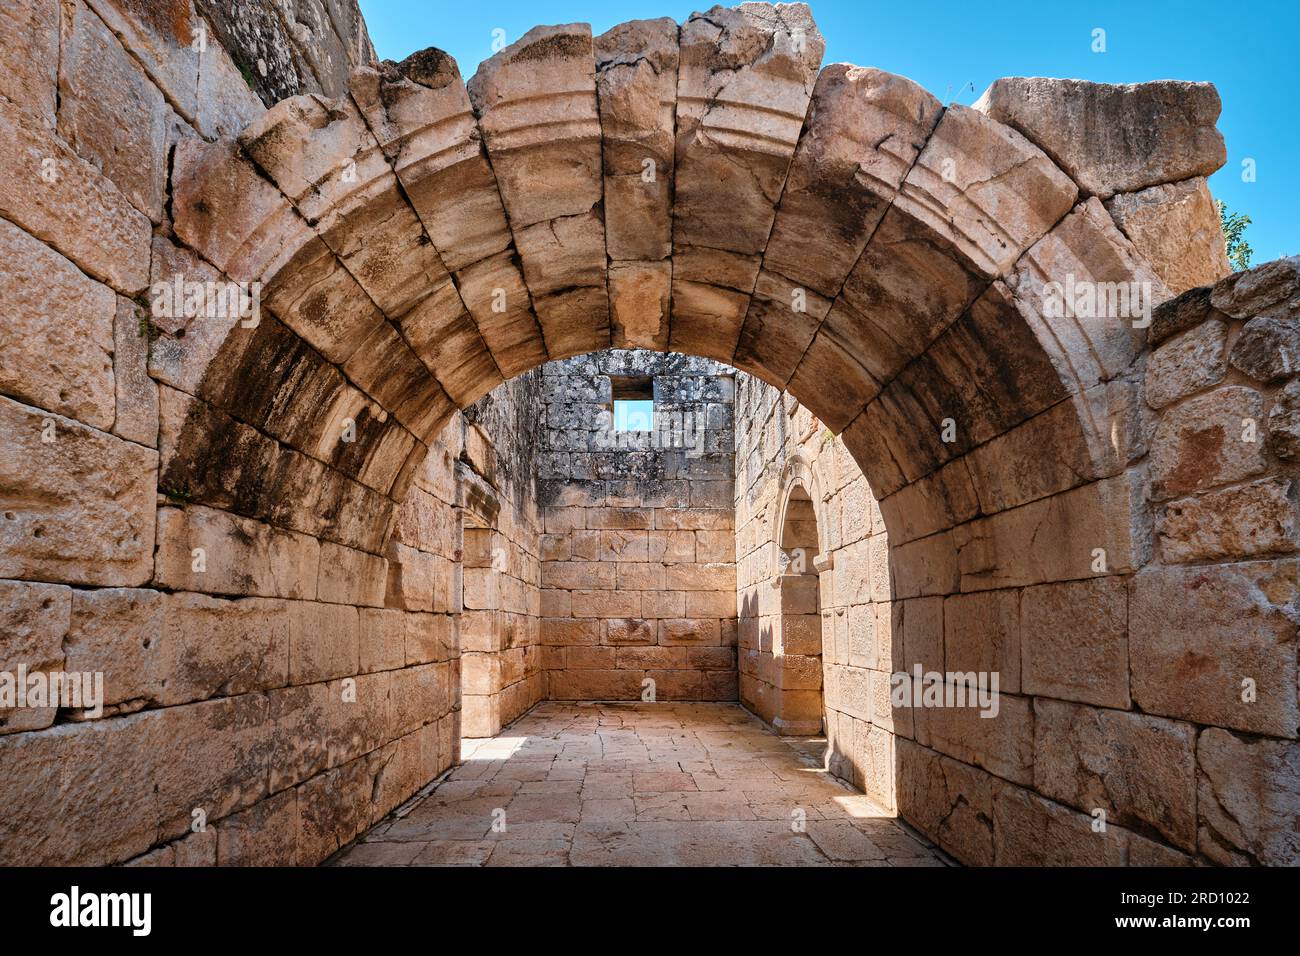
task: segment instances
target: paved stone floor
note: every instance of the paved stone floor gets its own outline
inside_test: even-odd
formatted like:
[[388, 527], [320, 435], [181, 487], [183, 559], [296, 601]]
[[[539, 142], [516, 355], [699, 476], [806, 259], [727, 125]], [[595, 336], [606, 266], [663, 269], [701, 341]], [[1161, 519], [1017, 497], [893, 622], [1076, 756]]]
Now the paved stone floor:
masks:
[[494, 738], [464, 741], [463, 763], [335, 856], [329, 865], [572, 865], [576, 866], [763, 865], [945, 865], [937, 851], [868, 798], [821, 770], [819, 741], [785, 741], [736, 704], [546, 703], [539, 705]]

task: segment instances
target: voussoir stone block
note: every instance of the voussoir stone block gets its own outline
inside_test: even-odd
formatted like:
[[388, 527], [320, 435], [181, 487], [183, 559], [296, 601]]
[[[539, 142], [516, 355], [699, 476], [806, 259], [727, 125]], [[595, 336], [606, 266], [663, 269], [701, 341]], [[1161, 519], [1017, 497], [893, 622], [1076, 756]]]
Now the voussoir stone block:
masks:
[[673, 244], [698, 245], [754, 256], [762, 252], [772, 225], [775, 210], [802, 127], [825, 45], [806, 4], [746, 3], [730, 9], [717, 6], [689, 18], [681, 28], [676, 141], [677, 164]]
[[1121, 85], [1038, 77], [1014, 77], [995, 80], [974, 107], [1021, 132], [1054, 159], [1086, 193], [1105, 199], [1112, 195], [1211, 174], [1226, 162], [1225, 142], [1215, 126], [1222, 106], [1213, 84], [1171, 81]]
[[560, 358], [609, 345], [604, 226], [599, 206], [602, 197], [601, 130], [597, 107], [595, 67], [590, 27], [584, 23], [536, 28], [482, 64], [467, 86], [494, 170], [550, 358]]
[[604, 202], [607, 250], [610, 260], [662, 260], [671, 254], [672, 211], [671, 207], [674, 164], [674, 120], [678, 79], [678, 26], [669, 18], [623, 23], [595, 39], [596, 79], [603, 144]]
[[839, 63], [826, 66], [817, 78], [807, 116], [782, 194], [764, 257], [764, 268], [827, 297], [835, 297], [943, 112], [938, 100], [911, 80], [876, 69]]

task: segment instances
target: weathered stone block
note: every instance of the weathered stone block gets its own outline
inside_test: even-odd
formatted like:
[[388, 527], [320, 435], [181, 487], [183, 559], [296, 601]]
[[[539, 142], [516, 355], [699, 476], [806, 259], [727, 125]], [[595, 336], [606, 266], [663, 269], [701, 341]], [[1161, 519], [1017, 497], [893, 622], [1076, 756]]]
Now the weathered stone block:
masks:
[[1188, 400], [1169, 410], [1162, 416], [1153, 440], [1150, 466], [1152, 498], [1158, 500], [1253, 476], [1266, 469], [1262, 395], [1253, 389], [1236, 385], [1228, 385]]
[[1130, 611], [1130, 649], [1133, 700], [1143, 711], [1253, 732], [1291, 737], [1300, 723], [1296, 697], [1296, 633], [1297, 563], [1295, 558], [1194, 568], [1151, 568], [1135, 575]]
[[1221, 321], [1209, 320], [1167, 341], [1152, 353], [1147, 366], [1145, 384], [1145, 399], [1152, 408], [1161, 408], [1179, 399], [1221, 382], [1227, 373], [1227, 357], [1225, 353], [1227, 326]]
[[1208, 728], [1201, 733], [1197, 749], [1199, 812], [1198, 850], [1216, 864], [1235, 865], [1295, 866], [1300, 859], [1300, 838], [1295, 825], [1300, 816], [1300, 747], [1294, 740], [1269, 740], [1244, 737], [1216, 728]]
[[1211, 174], [1226, 162], [1225, 142], [1214, 126], [1222, 106], [1213, 84], [1166, 81], [1124, 85], [1035, 77], [1015, 77], [996, 80], [984, 93], [974, 107], [1022, 132], [1052, 157], [1087, 193], [1102, 197]]
[[0, 469], [0, 575], [16, 578], [42, 578], [71, 583], [128, 586], [143, 584], [152, 575], [154, 538], [153, 515], [157, 483], [157, 453], [60, 417], [0, 397], [0, 434], [4, 435]]
[[1087, 581], [1044, 585], [1025, 589], [1021, 596], [1022, 684], [1025, 693], [1124, 709], [1129, 706], [1128, 596], [1125, 579], [1113, 576]]
[[0, 255], [7, 265], [0, 282], [0, 390], [23, 401], [73, 418], [106, 431], [114, 422], [114, 316], [118, 303], [111, 289], [86, 277], [72, 262], [6, 221], [0, 221]]
[[1091, 815], [1096, 808], [1105, 811], [1107, 822], [1153, 830], [1183, 849], [1196, 850], [1196, 795], [1195, 772], [1196, 729], [1193, 725], [1140, 714], [1066, 704], [1038, 697], [1034, 703], [1034, 786], [1042, 793]]
[[1156, 527], [1164, 560], [1173, 563], [1230, 558], [1245, 558], [1295, 551], [1296, 545], [1297, 508], [1291, 497], [1291, 481], [1285, 478], [1271, 478], [1169, 502], [1157, 520]]

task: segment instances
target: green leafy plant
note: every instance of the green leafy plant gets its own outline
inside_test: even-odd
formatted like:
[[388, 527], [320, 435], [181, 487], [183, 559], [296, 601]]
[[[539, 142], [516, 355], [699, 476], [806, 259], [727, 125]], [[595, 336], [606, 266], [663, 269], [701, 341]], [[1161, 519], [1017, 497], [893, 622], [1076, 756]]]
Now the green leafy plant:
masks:
[[1230, 213], [1224, 201], [1216, 200], [1215, 204], [1219, 215], [1221, 228], [1224, 238], [1227, 257], [1236, 270], [1241, 271], [1249, 268], [1253, 250], [1245, 238], [1245, 229], [1252, 221], [1248, 214], [1240, 213]]

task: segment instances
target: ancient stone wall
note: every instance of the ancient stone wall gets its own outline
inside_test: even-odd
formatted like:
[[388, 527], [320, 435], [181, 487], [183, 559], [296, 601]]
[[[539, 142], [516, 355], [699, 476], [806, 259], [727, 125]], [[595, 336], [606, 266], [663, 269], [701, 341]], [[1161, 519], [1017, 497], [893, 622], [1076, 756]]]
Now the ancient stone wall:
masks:
[[[1115, 574], [1105, 546], [1092, 551], [1092, 575], [1054, 583], [982, 582], [960, 564], [936, 578], [934, 565], [906, 563], [886, 542], [884, 520], [897, 516], [898, 501], [877, 503], [844, 446], [793, 400], [747, 375], [738, 382], [738, 521], [741, 701], [779, 729], [813, 704], [781, 632], [792, 621], [781, 588], [791, 577], [773, 557], [781, 547], [781, 508], [795, 485], [809, 486], [817, 520], [824, 706], [831, 770], [857, 783], [966, 862], [1185, 864], [1192, 862], [1283, 864], [1296, 852], [1290, 818], [1299, 782], [1291, 763], [1300, 716], [1296, 699], [1297, 512], [1294, 492], [1300, 393], [1293, 355], [1300, 260], [1291, 258], [1191, 290], [1155, 308], [1148, 338], [1153, 350], [1133, 379], [1129, 433], [1120, 436], [1141, 494], [1130, 519], [1150, 534], [1140, 569]], [[919, 666], [927, 671], [999, 673], [1002, 713], [986, 721], [973, 710], [890, 706], [888, 675]], [[1034, 468], [1069, 466], [1046, 429], [1024, 437], [1022, 450], [990, 449], [1024, 464], [1024, 485]], [[1092, 532], [1049, 510], [1026, 516], [1054, 537]], [[1026, 555], [1018, 575], [1040, 574], [1049, 558]], [[1104, 840], [1090, 826], [1101, 816], [1109, 823]], [[794, 699], [786, 690], [792, 668], [796, 676]]]
[[[743, 373], [737, 384], [737, 478], [736, 499], [740, 698], [743, 704], [783, 733], [827, 734], [830, 771], [858, 785], [888, 809], [894, 807], [893, 730], [888, 695], [894, 634], [884, 519], [865, 479], [842, 442], [796, 400]], [[805, 536], [790, 538], [781, 521], [789, 518], [791, 495], [809, 498], [815, 527]]]
[[[4, 629], [0, 668], [101, 673], [104, 711], [28, 707], [0, 715], [0, 747], [7, 785], [0, 821], [0, 858], [6, 863], [311, 863], [323, 858], [454, 761], [457, 743], [455, 618], [459, 542], [451, 453], [436, 454], [406, 476], [412, 489], [385, 558], [384, 527], [362, 538], [318, 525], [282, 527], [240, 516], [231, 468], [241, 458], [269, 491], [279, 474], [266, 453], [310, 407], [278, 408], [254, 427], [237, 424], [202, 401], [205, 358], [234, 321], [171, 319], [153, 312], [146, 291], [153, 281], [217, 279], [212, 267], [172, 242], [168, 177], [176, 143], [234, 135], [283, 93], [345, 90], [351, 69], [372, 59], [355, 3], [300, 1], [291, 27], [274, 4], [242, 3], [231, 20], [224, 5], [106, 0], [19, 0], [0, 11], [0, 148], [14, 174], [0, 190], [0, 244], [4, 252], [0, 414], [6, 419], [2, 476], [5, 516], [0, 544]], [[337, 405], [333, 444], [342, 457], [384, 412], [370, 402]], [[284, 28], [292, 68], [267, 58], [263, 69], [239, 18]], [[226, 443], [198, 456], [177, 448], [178, 429], [195, 415], [221, 424]], [[366, 497], [384, 497], [411, 448], [391, 447], [388, 464], [361, 476]], [[288, 494], [318, 500], [324, 486], [339, 492], [338, 473], [321, 464], [316, 479]], [[158, 477], [159, 454], [178, 463], [169, 480]], [[329, 451], [305, 448], [320, 463]]]
[[[549, 699], [641, 699], [649, 679], [653, 700], [736, 700], [736, 586], [732, 503], [734, 370], [715, 362], [641, 350], [610, 350], [543, 365], [546, 451], [542, 457], [538, 493], [547, 531], [542, 540], [542, 634]], [[652, 431], [614, 431], [612, 384], [630, 379], [653, 392], [654, 411]]]
[[[467, 85], [449, 56], [429, 49], [400, 64], [369, 65], [362, 29], [347, 1], [211, 4], [19, 0], [0, 11], [0, 577], [4, 591], [3, 671], [99, 667], [106, 677], [104, 713], [27, 706], [3, 715], [0, 856], [5, 862], [317, 862], [455, 759], [459, 694], [458, 602], [475, 604], [476, 664], [490, 728], [542, 692], [530, 618], [562, 616], [541, 604], [541, 545], [517, 485], [495, 480], [512, 434], [456, 417], [503, 382], [548, 362], [615, 346], [668, 349], [727, 362], [798, 399], [843, 445], [871, 485], [888, 540], [858, 490], [850, 534], [824, 496], [846, 497], [855, 480], [820, 478], [808, 499], [819, 535], [837, 526], [844, 545], [818, 572], [820, 655], [805, 633], [792, 665], [749, 687], [759, 707], [765, 686], [807, 693], [820, 658], [838, 757], [883, 794], [874, 769], [876, 742], [892, 741], [894, 799], [900, 813], [965, 863], [1295, 862], [1297, 783], [1293, 465], [1289, 437], [1297, 260], [1226, 278], [1204, 182], [1227, 155], [1216, 127], [1220, 100], [1212, 85], [1164, 81], [1125, 86], [1040, 78], [999, 80], [975, 106], [945, 105], [904, 77], [838, 63], [819, 70], [823, 44], [803, 4], [750, 4], [671, 21], [639, 21], [594, 38], [586, 24], [536, 28], [483, 64]], [[888, 576], [890, 669], [954, 665], [1005, 674], [995, 719], [968, 709], [890, 708], [862, 704], [862, 627], [875, 624], [878, 674]], [[172, 282], [259, 285], [258, 313], [182, 314], [159, 306]], [[593, 528], [584, 509], [582, 531], [728, 531], [731, 492], [709, 513], [716, 527]], [[278, 16], [287, 36], [259, 55], [250, 26]], [[796, 414], [792, 434], [807, 466], [822, 428]], [[757, 568], [738, 580], [742, 601], [763, 587]], [[460, 584], [455, 557], [469, 542], [475, 562]], [[742, 560], [763, 546], [744, 532]]]
[[464, 416], [462, 452], [456, 469], [463, 524], [463, 610], [460, 634], [462, 736], [469, 737], [493, 736], [544, 696], [539, 624], [541, 603], [539, 546], [542, 524], [536, 503], [536, 477], [545, 419], [541, 398], [542, 375], [536, 370], [502, 385], [469, 409]]

